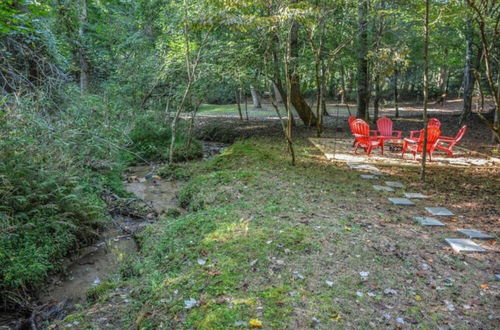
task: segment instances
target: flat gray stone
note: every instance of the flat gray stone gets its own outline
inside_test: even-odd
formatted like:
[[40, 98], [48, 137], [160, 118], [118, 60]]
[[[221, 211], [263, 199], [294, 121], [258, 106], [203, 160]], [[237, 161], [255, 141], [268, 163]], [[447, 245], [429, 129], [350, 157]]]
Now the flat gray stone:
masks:
[[500, 281], [500, 274], [495, 274], [495, 277], [497, 281]]
[[472, 229], [459, 229], [458, 232], [472, 239], [494, 239], [495, 237], [482, 232], [478, 230]]
[[373, 185], [373, 188], [378, 191], [394, 192], [395, 191], [394, 189], [390, 187], [377, 185]]
[[444, 240], [453, 248], [451, 249], [455, 250], [457, 252], [485, 252], [486, 250], [471, 240], [469, 239], [454, 239], [448, 238]]
[[404, 189], [405, 187], [404, 185], [399, 182], [393, 181], [386, 181], [385, 184], [390, 187], [396, 188], [400, 188]]
[[362, 170], [378, 172], [380, 171], [378, 168], [372, 165], [360, 163], [347, 163], [348, 167], [352, 169], [358, 170]]
[[415, 205], [412, 201], [406, 198], [388, 198], [394, 205], [403, 206], [411, 206]]
[[442, 207], [426, 207], [425, 209], [431, 214], [435, 216], [454, 216], [454, 214], [446, 208]]
[[429, 197], [420, 193], [404, 193], [404, 194], [406, 198], [421, 199], [425, 199]]
[[378, 171], [373, 171], [369, 173], [372, 175], [379, 176], [388, 176], [388, 174]]
[[445, 226], [443, 223], [436, 219], [431, 217], [414, 217], [414, 221], [415, 219], [420, 225], [425, 226]]
[[377, 176], [373, 175], [368, 175], [364, 174], [360, 176], [363, 179], [372, 180], [376, 180], [377, 178]]

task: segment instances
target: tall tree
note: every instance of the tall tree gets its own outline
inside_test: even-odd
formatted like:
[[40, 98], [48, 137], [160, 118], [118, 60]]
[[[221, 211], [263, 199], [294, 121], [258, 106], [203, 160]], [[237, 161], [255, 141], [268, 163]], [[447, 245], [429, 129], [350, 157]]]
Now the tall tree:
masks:
[[368, 56], [368, 23], [367, 19], [368, 13], [368, 0], [358, 0], [358, 39], [357, 62], [357, 107], [358, 105], [357, 113], [357, 117], [368, 119], [369, 115], [368, 109], [369, 105], [369, 86], [368, 63], [367, 54]]
[[299, 25], [297, 21], [292, 18], [290, 33], [288, 40], [289, 58], [288, 73], [290, 82], [289, 83], [289, 91], [291, 104], [293, 105], [304, 124], [308, 126], [315, 126], [317, 123], [317, 119], [309, 106], [305, 100], [301, 92], [300, 75], [298, 71], [299, 49], [298, 35], [299, 29]]
[[460, 125], [463, 125], [468, 119], [471, 113], [472, 109], [472, 99], [475, 81], [475, 77], [473, 72], [474, 68], [473, 59], [473, 41], [474, 33], [472, 23], [469, 17], [466, 23], [466, 32], [465, 30], [466, 44], [465, 59], [463, 91], [463, 109], [462, 114], [460, 120]]
[[423, 94], [423, 109], [424, 131], [424, 135], [422, 155], [421, 172], [421, 176], [420, 174], [421, 181], [425, 181], [426, 177], [426, 163], [427, 151], [428, 119], [427, 112], [428, 104], [429, 82], [429, 17], [429, 11], [430, 7], [429, 0], [425, 0], [424, 28], [424, 70], [423, 83], [424, 87]]

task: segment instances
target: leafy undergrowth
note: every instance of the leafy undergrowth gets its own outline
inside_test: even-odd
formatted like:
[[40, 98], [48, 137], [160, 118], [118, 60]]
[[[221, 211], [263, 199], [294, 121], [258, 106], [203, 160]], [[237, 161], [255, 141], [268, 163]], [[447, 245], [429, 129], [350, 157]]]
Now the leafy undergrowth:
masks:
[[[171, 136], [171, 132], [170, 123], [158, 120], [157, 116], [149, 115], [140, 117], [132, 129], [130, 133], [130, 138], [131, 142], [130, 149], [138, 162], [168, 160], [169, 151]], [[189, 144], [187, 133], [188, 129], [185, 122], [181, 121], [179, 125], [173, 156], [175, 162], [196, 159], [202, 157], [202, 148], [200, 142], [193, 139]]]
[[[65, 258], [74, 254], [81, 248], [94, 242], [111, 223], [107, 206], [101, 195], [110, 191], [121, 196], [126, 195], [122, 182], [122, 174], [128, 163], [161, 159], [168, 153], [170, 131], [165, 123], [156, 119], [159, 115], [149, 113], [132, 118], [111, 103], [103, 102], [101, 97], [93, 95], [82, 97], [69, 89], [68, 94], [74, 97], [74, 101], [61, 105], [66, 110], [49, 115], [36, 109], [37, 103], [28, 97], [20, 98], [2, 109], [0, 117], [0, 299], [2, 310], [17, 311], [28, 309], [33, 297], [52, 273], [63, 271]], [[187, 148], [186, 133], [179, 133], [174, 155], [177, 161], [201, 157], [201, 144], [194, 139]], [[182, 122], [181, 132], [185, 128]]]
[[[181, 204], [190, 211], [175, 218], [166, 217], [143, 232], [140, 238], [142, 254], [123, 266], [122, 278], [116, 288], [99, 297], [98, 301], [58, 324], [75, 328], [136, 327], [142, 329], [175, 328], [223, 329], [257, 327], [261, 323], [264, 328], [339, 328], [422, 327], [493, 328], [496, 321], [493, 312], [498, 292], [498, 282], [494, 282], [494, 270], [499, 268], [494, 255], [461, 255], [452, 253], [442, 242], [447, 229], [434, 230], [417, 226], [410, 220], [416, 209], [406, 212], [388, 205], [385, 194], [377, 194], [371, 188], [371, 182], [360, 180], [358, 173], [349, 170], [343, 165], [335, 166], [323, 160], [312, 147], [304, 144], [297, 145], [300, 162], [292, 168], [282, 143], [261, 139], [239, 141], [221, 155], [209, 161], [188, 165], [189, 180], [179, 195]], [[168, 172], [181, 173], [178, 168]]]

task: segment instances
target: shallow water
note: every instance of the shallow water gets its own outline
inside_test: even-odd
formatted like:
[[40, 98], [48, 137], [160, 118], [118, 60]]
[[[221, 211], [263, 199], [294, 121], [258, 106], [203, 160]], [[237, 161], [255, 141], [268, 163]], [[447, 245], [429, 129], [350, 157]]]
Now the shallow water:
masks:
[[[91, 246], [81, 249], [73, 258], [66, 260], [65, 273], [53, 276], [44, 290], [39, 294], [39, 305], [54, 306], [66, 300], [70, 305], [63, 304], [65, 309], [73, 304], [83, 302], [87, 291], [115, 274], [119, 272], [121, 262], [129, 256], [134, 255], [138, 248], [131, 234], [140, 231], [142, 227], [147, 226], [151, 221], [119, 217], [114, 219], [114, 225], [102, 235], [103, 239]], [[182, 186], [181, 182], [163, 180], [154, 174], [160, 165], [142, 165], [128, 168], [124, 182], [125, 189], [149, 205], [160, 215], [169, 209], [178, 207], [177, 193]], [[26, 316], [7, 314], [0, 313], [0, 329], [4, 326], [16, 328]], [[203, 144], [204, 159], [210, 158], [221, 152], [228, 145], [208, 142]]]

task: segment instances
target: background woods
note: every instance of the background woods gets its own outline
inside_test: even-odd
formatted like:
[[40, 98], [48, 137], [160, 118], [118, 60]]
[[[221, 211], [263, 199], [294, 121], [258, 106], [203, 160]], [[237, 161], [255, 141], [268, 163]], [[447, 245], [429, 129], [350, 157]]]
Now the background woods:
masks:
[[[350, 114], [374, 123], [385, 109], [394, 109], [394, 118], [403, 117], [403, 104], [419, 113], [415, 121], [426, 120], [429, 106], [447, 111], [447, 102], [464, 103], [459, 115], [451, 118], [455, 125], [465, 125], [479, 118], [492, 139], [480, 142], [486, 144], [500, 140], [500, 56], [500, 4], [494, 0], [147, 0], [49, 0], [45, 1], [1, 0], [0, 5], [0, 301], [5, 310], [32, 310], [34, 296], [50, 275], [64, 269], [63, 260], [79, 248], [96, 241], [111, 222], [107, 197], [128, 198], [122, 185], [124, 169], [133, 164], [173, 163], [200, 159], [203, 154], [202, 145], [194, 136], [222, 136], [232, 143], [236, 138], [224, 136], [215, 126], [198, 133], [195, 119], [203, 109], [209, 117], [211, 107], [220, 106], [237, 110], [237, 119], [248, 124], [241, 132], [265, 126], [266, 122], [252, 123], [252, 113], [279, 117], [278, 130], [294, 165], [301, 154], [297, 149], [297, 127], [316, 136], [341, 134], [341, 121]], [[242, 157], [256, 157], [256, 148], [243, 145]], [[334, 128], [324, 126], [327, 119], [335, 120]], [[189, 190], [181, 198], [190, 199]], [[251, 180], [243, 174], [241, 180]]]

